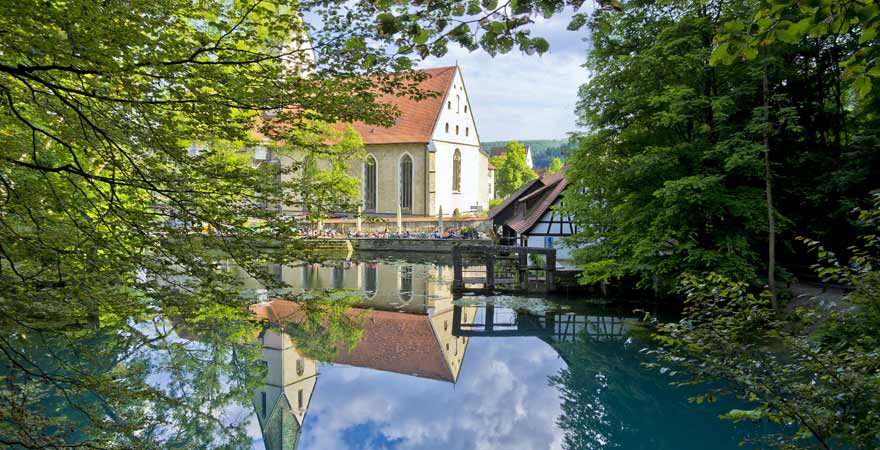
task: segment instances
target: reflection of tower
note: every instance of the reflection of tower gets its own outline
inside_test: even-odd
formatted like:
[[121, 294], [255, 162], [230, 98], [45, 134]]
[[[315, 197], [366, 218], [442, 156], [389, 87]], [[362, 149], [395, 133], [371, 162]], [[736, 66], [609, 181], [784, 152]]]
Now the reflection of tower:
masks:
[[303, 422], [317, 378], [317, 365], [315, 361], [304, 357], [297, 351], [288, 335], [266, 328], [258, 339], [263, 348], [263, 360], [267, 371], [264, 386], [257, 391], [253, 403], [259, 422], [266, 450], [292, 450], [297, 448]]

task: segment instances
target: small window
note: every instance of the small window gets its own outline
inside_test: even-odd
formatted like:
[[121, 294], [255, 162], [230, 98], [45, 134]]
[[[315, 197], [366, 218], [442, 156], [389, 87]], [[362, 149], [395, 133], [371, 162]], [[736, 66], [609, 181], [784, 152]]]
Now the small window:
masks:
[[453, 159], [453, 179], [452, 188], [453, 192], [460, 192], [461, 188], [461, 154], [460, 150], [456, 148], [454, 152]]
[[451, 110], [451, 100], [447, 102], [447, 109]]
[[448, 134], [449, 130], [449, 125], [447, 122], [445, 125], [445, 132], [447, 132]]
[[457, 124], [455, 127], [455, 134], [458, 135], [459, 133], [459, 127]]
[[444, 330], [445, 332], [448, 328], [448, 321], [444, 321]]
[[469, 127], [466, 127], [465, 132], [465, 136], [469, 136]]
[[303, 391], [301, 388], [298, 392], [298, 407], [300, 410], [304, 408], [304, 398]]
[[466, 104], [464, 107], [464, 112], [467, 113], [468, 111], [468, 107]]
[[303, 358], [299, 358], [296, 363], [296, 372], [298, 376], [302, 376], [304, 373], [305, 365], [304, 360]]
[[459, 113], [460, 111], [460, 96], [458, 95], [456, 95], [456, 112]]

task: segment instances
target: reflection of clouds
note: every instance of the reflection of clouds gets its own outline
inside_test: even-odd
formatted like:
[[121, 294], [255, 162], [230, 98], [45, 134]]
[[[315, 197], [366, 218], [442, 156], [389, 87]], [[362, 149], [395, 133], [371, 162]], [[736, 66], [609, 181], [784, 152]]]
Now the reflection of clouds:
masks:
[[557, 392], [546, 383], [548, 375], [555, 373], [563, 364], [549, 346], [535, 338], [510, 339], [471, 339], [468, 354], [457, 385], [368, 369], [340, 366], [325, 366], [321, 368], [320, 381], [313, 396], [299, 449], [382, 448], [430, 449], [437, 448], [460, 449], [526, 449], [559, 448], [561, 435], [554, 422], [561, 412]]

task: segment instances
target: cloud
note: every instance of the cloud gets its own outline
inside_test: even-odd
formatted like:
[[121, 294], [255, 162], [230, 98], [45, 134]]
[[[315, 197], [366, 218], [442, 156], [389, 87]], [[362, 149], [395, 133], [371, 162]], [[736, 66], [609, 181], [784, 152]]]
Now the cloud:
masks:
[[451, 44], [449, 53], [442, 58], [428, 58], [418, 66], [424, 68], [458, 64], [462, 70], [481, 140], [486, 141], [518, 139], [564, 138], [568, 132], [577, 130], [574, 112], [578, 88], [588, 80], [588, 73], [582, 66], [586, 58], [588, 44], [584, 42], [585, 30], [574, 32], [565, 30], [572, 13], [566, 12], [548, 19], [537, 17], [532, 27], [532, 35], [546, 38], [551, 43], [550, 51], [541, 56], [523, 54], [516, 50], [504, 55], [491, 56], [481, 50], [471, 52]]
[[547, 384], [547, 377], [557, 372], [563, 364], [551, 347], [536, 338], [494, 339], [474, 339], [470, 341], [467, 358], [457, 385], [368, 369], [342, 366], [324, 366], [311, 401], [299, 450], [342, 449], [346, 448], [447, 449], [560, 449], [562, 435], [555, 422], [561, 411], [557, 390]]

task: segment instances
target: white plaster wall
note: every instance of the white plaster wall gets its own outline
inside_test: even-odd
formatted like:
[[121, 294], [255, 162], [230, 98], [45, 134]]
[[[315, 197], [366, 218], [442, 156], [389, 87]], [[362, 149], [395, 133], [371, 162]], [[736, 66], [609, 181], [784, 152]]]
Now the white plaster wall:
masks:
[[[462, 76], [461, 71], [457, 70], [443, 103], [432, 137], [433, 140], [479, 146], [479, 138], [474, 119], [472, 108], [469, 101]], [[449, 124], [449, 132], [446, 131], [446, 124]], [[458, 132], [456, 135], [456, 126], [458, 126]]]
[[[482, 206], [484, 211], [488, 209], [488, 159], [480, 150], [480, 143], [472, 109], [461, 72], [457, 70], [443, 103], [432, 137], [437, 150], [435, 164], [435, 200], [434, 208], [428, 215], [436, 215], [441, 205], [445, 216], [451, 214], [456, 208], [463, 213], [470, 212], [473, 205]], [[456, 148], [460, 150], [462, 158], [461, 189], [458, 193], [452, 192], [453, 156]]]
[[[445, 215], [451, 214], [457, 207], [461, 213], [469, 212], [472, 205], [482, 205], [485, 211], [488, 203], [486, 196], [486, 187], [488, 172], [485, 165], [480, 163], [480, 158], [486, 158], [476, 146], [437, 142], [436, 167], [436, 210], [432, 211], [431, 215], [437, 214], [441, 205]], [[452, 191], [453, 159], [455, 149], [459, 149], [462, 157], [461, 172], [461, 191], [457, 193]]]
[[[571, 248], [563, 245], [560, 237], [552, 237], [553, 241], [552, 247], [556, 249], [556, 259], [566, 261], [572, 259], [571, 252]], [[534, 247], [545, 248], [545, 236], [529, 236], [527, 242], [527, 247]]]

